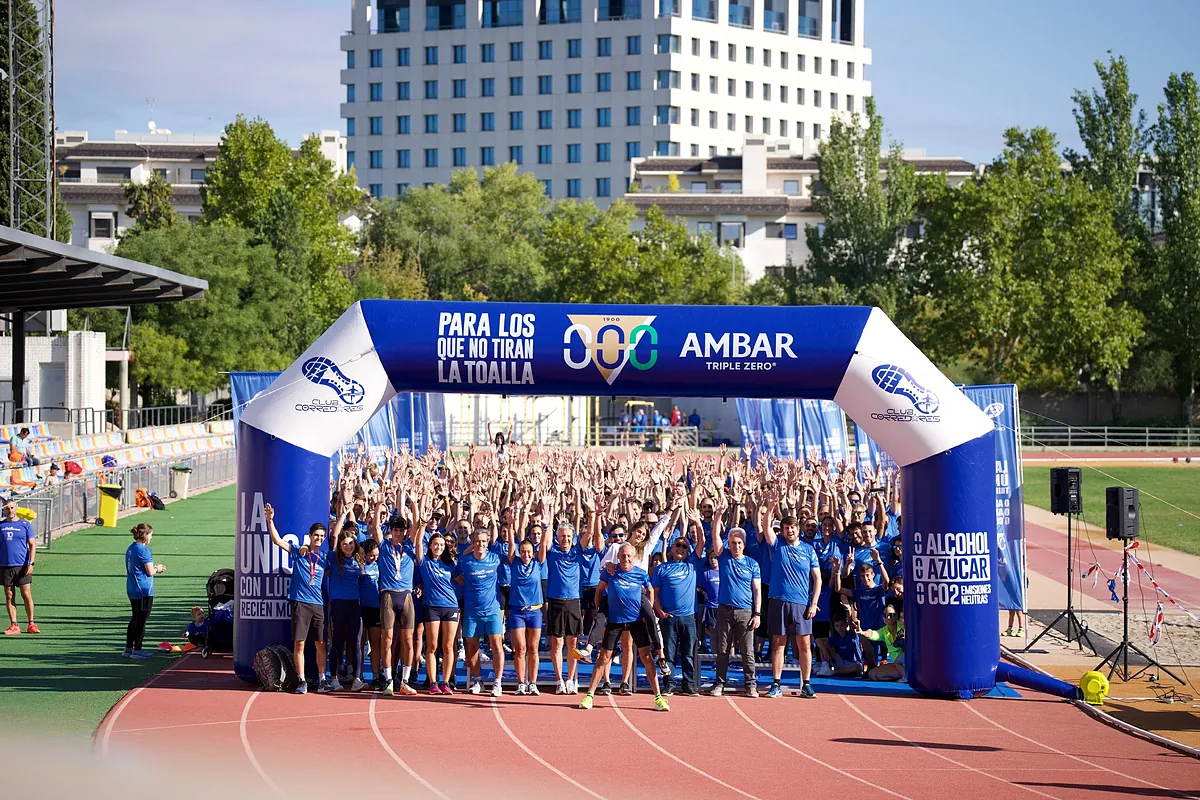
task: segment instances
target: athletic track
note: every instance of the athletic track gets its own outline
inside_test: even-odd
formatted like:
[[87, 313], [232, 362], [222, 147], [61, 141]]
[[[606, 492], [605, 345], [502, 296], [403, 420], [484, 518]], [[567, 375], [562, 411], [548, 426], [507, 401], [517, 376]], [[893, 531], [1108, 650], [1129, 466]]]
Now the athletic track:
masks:
[[670, 714], [654, 712], [650, 694], [597, 699], [592, 712], [576, 710], [577, 698], [543, 694], [540, 698], [475, 696], [390, 698], [367, 693], [299, 696], [255, 691], [232, 676], [228, 658], [202, 659], [193, 653], [178, 660], [114, 706], [96, 732], [95, 747], [102, 755], [122, 761], [152, 763], [156, 755], [183, 754], [218, 769], [220, 785], [269, 797], [313, 797], [381, 787], [404, 796], [465, 800], [474, 796], [537, 798], [696, 798], [887, 797], [900, 798], [1136, 796], [1200, 798], [1200, 762], [1107, 728], [1065, 702], [1035, 697], [954, 702], [912, 698], [823, 694], [815, 700], [674, 697]]

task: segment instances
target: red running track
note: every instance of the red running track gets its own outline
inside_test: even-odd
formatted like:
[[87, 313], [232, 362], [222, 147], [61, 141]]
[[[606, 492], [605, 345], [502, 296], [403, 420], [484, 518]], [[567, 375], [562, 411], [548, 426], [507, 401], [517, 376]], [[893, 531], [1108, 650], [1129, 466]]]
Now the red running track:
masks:
[[1065, 702], [1035, 698], [957, 702], [910, 698], [823, 695], [816, 699], [673, 698], [670, 714], [655, 712], [649, 694], [599, 699], [589, 713], [574, 708], [578, 698], [543, 695], [539, 698], [477, 696], [392, 698], [367, 694], [295, 695], [256, 692], [232, 676], [228, 659], [182, 658], [115, 705], [96, 732], [95, 748], [112, 763], [147, 764], [178, 758], [219, 766], [219, 786], [267, 797], [326, 797], [382, 789], [406, 796], [467, 800], [475, 796], [537, 798], [693, 798], [889, 797], [894, 798], [1023, 797], [1076, 798], [1100, 794], [1200, 798], [1200, 762], [1104, 727]]

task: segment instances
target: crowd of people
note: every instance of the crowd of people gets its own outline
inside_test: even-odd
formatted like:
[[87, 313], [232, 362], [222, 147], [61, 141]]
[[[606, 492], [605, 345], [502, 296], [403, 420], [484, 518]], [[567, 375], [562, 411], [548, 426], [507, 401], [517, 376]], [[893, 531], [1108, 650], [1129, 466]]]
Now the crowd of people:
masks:
[[[744, 694], [759, 697], [758, 663], [770, 662], [769, 698], [782, 696], [785, 667], [798, 668], [800, 697], [814, 697], [813, 675], [899, 681], [905, 678], [899, 476], [794, 459], [754, 458], [750, 450], [703, 455], [629, 454], [512, 445], [500, 432], [490, 453], [390, 452], [377, 461], [364, 454], [342, 459], [332, 490], [329, 520], [314, 521], [296, 545], [276, 529], [274, 508], [265, 509], [272, 541], [291, 556], [292, 637], [297, 674], [318, 676], [312, 684], [302, 679], [296, 693], [370, 689], [387, 694], [485, 692], [483, 664], [491, 661], [491, 695], [502, 696], [507, 658], [516, 672], [515, 695], [538, 695], [544, 635], [556, 694], [581, 694], [580, 708], [591, 708], [595, 695], [637, 691], [639, 661], [658, 709], [667, 711], [671, 694], [699, 695], [705, 655], [715, 659], [713, 682], [702, 689], [714, 697], [730, 691], [729, 662], [740, 658]], [[314, 645], [315, 670], [305, 671], [305, 643]], [[456, 683], [458, 661], [465, 661], [467, 683]], [[581, 681], [579, 664], [591, 664], [590, 681]]]

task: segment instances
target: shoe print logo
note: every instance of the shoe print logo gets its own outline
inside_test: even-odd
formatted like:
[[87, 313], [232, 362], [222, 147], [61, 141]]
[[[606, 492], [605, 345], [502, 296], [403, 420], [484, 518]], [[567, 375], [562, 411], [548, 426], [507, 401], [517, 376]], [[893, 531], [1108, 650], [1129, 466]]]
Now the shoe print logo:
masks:
[[324, 357], [315, 357], [307, 360], [302, 366], [302, 374], [310, 381], [315, 384], [328, 387], [334, 390], [343, 403], [353, 406], [361, 404], [365, 397], [365, 391], [361, 383], [346, 376], [332, 360]]
[[886, 392], [907, 398], [918, 412], [925, 415], [932, 414], [938, 410], [940, 404], [938, 396], [921, 385], [904, 369], [896, 365], [884, 364], [875, 368], [872, 372], [872, 378], [876, 385]]

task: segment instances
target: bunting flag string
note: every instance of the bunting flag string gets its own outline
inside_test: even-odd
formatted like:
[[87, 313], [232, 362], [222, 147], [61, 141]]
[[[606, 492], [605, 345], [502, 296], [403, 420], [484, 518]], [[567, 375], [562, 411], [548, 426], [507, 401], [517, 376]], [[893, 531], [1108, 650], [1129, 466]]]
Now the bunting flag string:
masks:
[[1149, 631], [1149, 647], [1155, 647], [1159, 642], [1163, 620], [1163, 603], [1160, 601], [1156, 603], [1156, 612]]
[[[1200, 622], [1200, 616], [1181, 604], [1164, 589], [1134, 554], [1140, 545], [1140, 541], [1133, 541], [1125, 549], [1129, 561], [1148, 579], [1155, 590], [1162, 598], [1185, 614], [1193, 621]], [[1104, 570], [1099, 561], [1095, 561], [1083, 574], [1082, 579], [1092, 578], [1092, 588], [1097, 588], [1101, 576], [1107, 579], [1107, 587], [1112, 601], [1116, 603], [1121, 602], [1117, 590], [1118, 581], [1122, 578], [1122, 568], [1118, 567], [1112, 574]], [[1162, 601], [1156, 603], [1156, 611], [1151, 623], [1149, 634], [1150, 647], [1156, 646], [1160, 640], [1164, 618]]]

